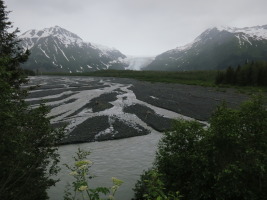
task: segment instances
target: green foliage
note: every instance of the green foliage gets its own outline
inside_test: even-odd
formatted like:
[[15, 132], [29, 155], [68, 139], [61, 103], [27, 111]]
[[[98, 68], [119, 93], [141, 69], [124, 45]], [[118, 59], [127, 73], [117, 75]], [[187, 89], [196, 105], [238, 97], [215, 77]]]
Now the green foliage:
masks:
[[238, 66], [235, 70], [231, 67], [228, 67], [226, 71], [225, 72], [219, 71], [216, 77], [215, 82], [217, 84], [227, 84], [245, 86], [267, 86], [267, 62], [262, 61], [261, 63], [260, 61], [254, 62], [252, 61], [251, 63], [247, 63], [243, 66]]
[[174, 131], [167, 132], [162, 139], [159, 144], [155, 164], [159, 172], [163, 174], [163, 180], [167, 188], [171, 191], [180, 191], [182, 195], [186, 197], [189, 192], [195, 187], [200, 188], [202, 183], [198, 180], [194, 180], [196, 176], [200, 175], [198, 170], [201, 165], [201, 158], [203, 157], [198, 154], [202, 151], [202, 139], [206, 134], [203, 127], [199, 123], [194, 121], [190, 121], [178, 120], [175, 124]]
[[[76, 157], [74, 157], [75, 162], [73, 166], [66, 164], [64, 165], [71, 171], [70, 175], [74, 177], [75, 180], [72, 183], [72, 188], [69, 184], [67, 187], [64, 198], [66, 200], [77, 200], [81, 198], [84, 200], [86, 199], [91, 200], [105, 200], [103, 199], [111, 200], [115, 199], [115, 194], [118, 189], [123, 182], [123, 181], [113, 177], [112, 180], [113, 184], [114, 185], [109, 188], [105, 187], [101, 187], [93, 188], [89, 185], [90, 180], [94, 177], [90, 174], [90, 169], [93, 164], [93, 162], [89, 160], [87, 160], [87, 156], [91, 153], [90, 152], [84, 151], [79, 148]], [[74, 193], [70, 192], [71, 189], [73, 189]], [[104, 199], [103, 196], [107, 196]]]
[[217, 108], [210, 120], [210, 126], [204, 128], [196, 122], [192, 122], [180, 120], [177, 121], [174, 130], [166, 133], [160, 142], [154, 166], [160, 175], [159, 179], [163, 182], [166, 189], [165, 193], [179, 191], [185, 200], [208, 200], [217, 199], [228, 200], [232, 199], [249, 200], [266, 200], [267, 192], [267, 112], [261, 97], [253, 97], [253, 99], [241, 105], [239, 110], [234, 110], [229, 108], [224, 104]]
[[45, 118], [49, 110], [42, 105], [36, 109], [31, 108], [23, 101], [27, 94], [27, 90], [21, 89], [21, 85], [27, 82], [26, 77], [19, 65], [27, 60], [28, 52], [23, 52], [18, 45], [16, 37], [17, 30], [11, 33], [7, 31], [11, 27], [11, 23], [7, 21], [8, 19], [4, 4], [2, 0], [0, 0], [0, 89], [1, 93], [0, 100], [0, 152], [1, 156], [0, 161], [0, 199], [7, 200], [19, 199], [23, 200], [40, 199], [38, 200], [48, 199], [46, 190], [56, 182], [51, 176], [56, 174], [59, 169], [57, 166], [59, 159], [56, 146], [63, 136], [63, 129], [55, 130], [51, 127], [49, 118]]
[[[57, 166], [59, 156], [57, 153], [57, 149], [56, 145], [60, 140], [62, 136], [62, 132], [59, 130], [53, 130], [48, 119], [45, 117], [48, 112], [47, 108], [43, 106], [36, 109], [28, 109], [28, 106], [23, 102], [15, 102], [11, 100], [4, 101], [1, 97], [0, 106], [0, 122], [1, 138], [0, 151], [1, 155], [0, 164], [0, 195], [1, 199], [47, 199], [46, 189], [54, 184], [57, 181], [49, 177], [58, 173], [59, 168]], [[13, 94], [6, 94], [10, 96]]]
[[151, 169], [147, 171], [146, 171], [142, 174], [140, 178], [141, 178], [136, 184], [134, 189], [135, 193], [135, 200], [178, 200], [182, 197], [179, 192], [171, 192], [173, 191], [166, 192], [166, 189], [164, 184], [162, 181], [162, 175], [155, 169]]

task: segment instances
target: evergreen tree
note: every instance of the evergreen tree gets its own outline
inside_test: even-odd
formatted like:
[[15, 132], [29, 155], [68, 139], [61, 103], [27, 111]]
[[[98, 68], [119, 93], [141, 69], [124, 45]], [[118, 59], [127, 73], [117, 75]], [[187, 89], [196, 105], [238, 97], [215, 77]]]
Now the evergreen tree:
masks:
[[267, 86], [267, 63], [265, 63], [265, 66], [260, 66], [258, 72], [258, 81], [257, 79], [258, 85], [264, 86]]
[[253, 85], [253, 68], [252, 64], [249, 64], [246, 71], [246, 85]]
[[6, 77], [8, 82], [13, 86], [17, 88], [20, 87], [18, 86], [26, 81], [22, 75], [21, 67], [20, 69], [19, 64], [24, 62], [28, 59], [29, 53], [29, 51], [23, 52], [22, 48], [19, 45], [19, 41], [17, 38], [17, 33], [20, 31], [17, 29], [11, 33], [7, 31], [13, 27], [11, 22], [8, 21], [8, 13], [10, 12], [5, 11], [6, 8], [4, 4], [3, 0], [0, 0], [0, 59], [7, 59], [8, 56], [9, 61], [6, 65], [6, 69], [9, 73], [9, 77]]
[[31, 200], [36, 199], [41, 200], [48, 199], [46, 190], [56, 182], [50, 177], [58, 172], [57, 164], [59, 159], [57, 152], [57, 144], [61, 139], [63, 135], [63, 130], [54, 130], [51, 126], [48, 118], [45, 117], [49, 111], [44, 105], [36, 109], [32, 109], [26, 104], [24, 100], [27, 90], [21, 88], [20, 86], [27, 81], [19, 65], [27, 60], [29, 53], [28, 51], [24, 52], [19, 46], [19, 42], [17, 39], [18, 28], [13, 32], [7, 32], [13, 26], [8, 20], [8, 13], [3, 1], [0, 0], [0, 89], [1, 93], [0, 100], [0, 187], [0, 199], [3, 200]]
[[225, 83], [229, 84], [233, 84], [234, 83], [234, 79], [235, 75], [233, 68], [230, 66], [229, 66], [226, 71], [225, 78]]
[[239, 64], [235, 71], [235, 84], [239, 85], [241, 82], [240, 71], [241, 73], [241, 67]]
[[247, 63], [247, 64], [241, 67], [239, 64], [235, 71], [232, 67], [228, 67], [226, 71], [225, 72], [221, 71], [219, 71], [217, 75], [215, 80], [215, 84], [228, 84], [244, 86], [250, 86], [248, 85], [255, 86], [267, 86], [267, 62], [261, 61], [263, 62], [259, 61], [256, 62], [252, 61], [251, 63]]
[[219, 71], [218, 72], [215, 79], [215, 84], [222, 84], [224, 80], [225, 76], [223, 72]]

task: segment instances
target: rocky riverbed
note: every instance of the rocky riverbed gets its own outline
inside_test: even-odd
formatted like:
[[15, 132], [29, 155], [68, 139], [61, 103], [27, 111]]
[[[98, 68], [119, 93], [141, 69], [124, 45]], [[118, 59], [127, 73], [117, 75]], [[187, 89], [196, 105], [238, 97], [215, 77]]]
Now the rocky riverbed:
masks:
[[174, 119], [181, 118], [188, 120], [197, 120], [204, 123], [208, 120], [216, 106], [223, 101], [227, 102], [230, 107], [235, 107], [248, 98], [246, 95], [237, 93], [229, 88], [227, 91], [219, 91], [214, 88], [176, 84], [152, 83], [128, 79], [113, 78], [79, 77], [38, 76], [30, 78], [30, 85], [40, 85], [32, 91], [26, 100], [33, 107], [37, 106], [41, 103], [48, 105], [51, 109], [49, 115], [54, 126], [66, 125], [66, 138], [61, 142], [64, 144], [88, 142], [119, 139], [149, 134], [150, 132], [155, 130], [161, 132], [170, 130]]

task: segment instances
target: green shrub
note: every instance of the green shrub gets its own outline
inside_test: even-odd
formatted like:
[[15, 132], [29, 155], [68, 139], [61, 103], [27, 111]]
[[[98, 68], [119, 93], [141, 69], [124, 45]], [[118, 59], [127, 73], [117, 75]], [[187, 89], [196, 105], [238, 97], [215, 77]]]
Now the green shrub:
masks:
[[[164, 193], [179, 191], [185, 200], [211, 200], [215, 199], [224, 200], [266, 200], [267, 192], [267, 113], [262, 97], [253, 97], [250, 101], [243, 103], [237, 111], [229, 108], [224, 104], [218, 107], [210, 119], [210, 126], [206, 127], [202, 127], [198, 122], [179, 120], [177, 121], [173, 131], [167, 132], [160, 141], [155, 161], [154, 167], [161, 176], [159, 178], [166, 189]], [[144, 192], [139, 189], [138, 192]]]
[[176, 192], [167, 191], [163, 182], [162, 181], [162, 174], [161, 174], [155, 169], [149, 169], [142, 174], [140, 178], [137, 182], [134, 189], [133, 189], [135, 193], [135, 200], [180, 200], [182, 196], [180, 194], [178, 191]]

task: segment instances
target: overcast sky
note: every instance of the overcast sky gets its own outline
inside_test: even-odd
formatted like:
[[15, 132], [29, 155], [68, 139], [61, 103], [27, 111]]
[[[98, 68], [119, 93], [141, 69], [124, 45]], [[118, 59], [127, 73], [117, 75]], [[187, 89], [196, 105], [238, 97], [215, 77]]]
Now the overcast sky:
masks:
[[184, 45], [192, 41], [202, 32], [208, 28], [219, 25], [227, 26], [242, 27], [261, 25], [267, 24], [267, 0], [4, 0], [7, 6], [7, 10], [13, 11], [9, 15], [9, 19], [12, 21], [14, 26], [19, 28], [22, 33], [30, 29], [41, 29], [51, 27], [57, 25], [79, 35], [84, 41], [97, 43], [116, 48], [126, 55], [145, 56], [151, 56], [156, 55], [173, 48]]

